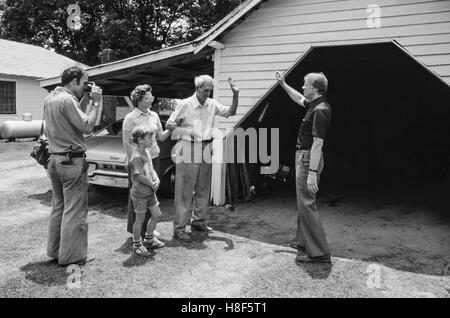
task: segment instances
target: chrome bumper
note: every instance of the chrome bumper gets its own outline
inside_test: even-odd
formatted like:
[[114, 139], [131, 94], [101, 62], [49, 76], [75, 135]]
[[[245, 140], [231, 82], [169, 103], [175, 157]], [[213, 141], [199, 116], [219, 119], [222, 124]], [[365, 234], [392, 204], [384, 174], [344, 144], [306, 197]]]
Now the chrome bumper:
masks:
[[90, 174], [88, 174], [89, 183], [91, 184], [109, 187], [122, 188], [128, 189], [128, 174], [123, 172], [112, 171], [97, 169]]

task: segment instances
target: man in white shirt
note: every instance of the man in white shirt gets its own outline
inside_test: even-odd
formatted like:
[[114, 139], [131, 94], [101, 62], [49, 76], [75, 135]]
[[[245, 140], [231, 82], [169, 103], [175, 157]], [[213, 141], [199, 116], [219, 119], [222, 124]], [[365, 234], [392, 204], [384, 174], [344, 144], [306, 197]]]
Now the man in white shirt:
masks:
[[239, 88], [230, 77], [229, 82], [233, 95], [232, 106], [225, 106], [213, 99], [209, 98], [214, 89], [214, 79], [207, 75], [203, 75], [195, 78], [196, 94], [180, 102], [179, 106], [167, 121], [166, 128], [173, 131], [173, 138], [178, 138], [179, 140], [176, 146], [184, 152], [182, 158], [189, 158], [193, 160], [182, 160], [176, 164], [175, 199], [174, 237], [183, 240], [189, 240], [190, 236], [186, 231], [186, 227], [190, 222], [192, 229], [204, 232], [211, 232], [213, 230], [205, 224], [210, 200], [212, 166], [211, 161], [204, 158], [194, 158], [197, 149], [201, 147], [201, 155], [211, 151], [212, 132], [216, 115], [224, 117], [235, 116], [238, 105]]

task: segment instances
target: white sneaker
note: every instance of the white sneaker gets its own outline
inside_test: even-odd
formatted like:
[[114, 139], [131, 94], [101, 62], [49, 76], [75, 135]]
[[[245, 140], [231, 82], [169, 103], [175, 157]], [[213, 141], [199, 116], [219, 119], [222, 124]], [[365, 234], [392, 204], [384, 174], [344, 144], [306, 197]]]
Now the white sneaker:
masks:
[[142, 244], [138, 247], [133, 247], [133, 250], [136, 255], [146, 257], [151, 255], [151, 254]]
[[165, 247], [165, 244], [158, 239], [159, 238], [154, 237], [153, 240], [148, 242], [144, 241], [143, 245], [144, 244], [146, 248], [150, 249], [154, 249], [161, 248]]

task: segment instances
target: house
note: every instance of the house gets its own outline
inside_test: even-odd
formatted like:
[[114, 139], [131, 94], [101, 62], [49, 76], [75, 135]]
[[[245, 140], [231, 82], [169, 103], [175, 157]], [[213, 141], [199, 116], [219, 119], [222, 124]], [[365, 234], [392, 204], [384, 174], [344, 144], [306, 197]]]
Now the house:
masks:
[[38, 79], [61, 74], [63, 70], [69, 67], [80, 63], [49, 50], [36, 46], [0, 39], [0, 122], [10, 120], [22, 120], [21, 116], [26, 113], [32, 114], [32, 119], [42, 119], [43, 105], [44, 98], [48, 95], [47, 90], [41, 88]]
[[[401, 180], [405, 183], [450, 182], [450, 124], [450, 29], [450, 0], [378, 0], [375, 5], [369, 0], [247, 0], [205, 34], [191, 42], [89, 69], [89, 73], [109, 91], [128, 93], [136, 83], [148, 82], [155, 86], [155, 95], [183, 98], [194, 92], [192, 77], [202, 73], [213, 74], [216, 81], [214, 97], [224, 104], [230, 104], [232, 96], [227, 81], [229, 75], [238, 82], [240, 89], [240, 105], [237, 116], [226, 119], [218, 118], [217, 123], [221, 129], [259, 127], [280, 129], [280, 164], [294, 167], [295, 141], [303, 111], [292, 102], [275, 82], [275, 71], [284, 72], [288, 83], [300, 90], [304, 75], [312, 71], [324, 71], [330, 82], [328, 97], [334, 109], [332, 125], [326, 147], [326, 178], [342, 186], [349, 185], [359, 188]], [[226, 201], [230, 166], [215, 164], [213, 170], [212, 197], [214, 204], [222, 204]], [[42, 80], [41, 87], [52, 87], [58, 83], [58, 77]], [[225, 147], [224, 153], [231, 151]]]

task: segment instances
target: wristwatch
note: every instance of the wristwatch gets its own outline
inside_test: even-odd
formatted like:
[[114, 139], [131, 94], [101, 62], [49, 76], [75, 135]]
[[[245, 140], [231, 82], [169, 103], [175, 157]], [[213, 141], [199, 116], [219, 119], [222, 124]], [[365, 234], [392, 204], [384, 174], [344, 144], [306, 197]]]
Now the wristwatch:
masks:
[[99, 107], [99, 103], [98, 102], [94, 102], [93, 104], [95, 107]]

